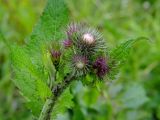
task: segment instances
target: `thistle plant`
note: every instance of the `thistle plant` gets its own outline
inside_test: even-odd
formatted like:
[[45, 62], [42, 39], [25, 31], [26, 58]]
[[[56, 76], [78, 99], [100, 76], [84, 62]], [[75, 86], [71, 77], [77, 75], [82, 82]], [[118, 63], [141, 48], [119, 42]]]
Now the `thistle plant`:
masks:
[[[58, 44], [59, 48], [56, 47], [56, 42], [54, 45], [54, 40], [49, 49], [50, 56], [52, 63], [52, 67], [56, 68], [55, 69], [54, 79], [49, 79], [50, 81], [48, 87], [49, 85], [51, 92], [52, 90], [52, 94], [48, 101], [45, 103], [42, 111], [39, 118], [41, 120], [47, 120], [51, 119], [51, 113], [56, 101], [63, 92], [71, 83], [77, 80], [81, 77], [81, 79], [85, 78], [85, 76], [90, 75], [92, 75], [97, 76], [97, 80], [102, 80], [109, 71], [108, 67], [106, 60], [106, 54], [107, 52], [105, 48], [105, 41], [101, 36], [99, 32], [94, 29], [92, 29], [87, 26], [86, 26], [79, 24], [73, 23], [75, 24], [70, 24], [67, 28], [65, 33], [67, 33], [67, 38], [63, 41]], [[68, 68], [66, 67], [70, 68], [64, 77], [64, 78], [60, 83], [56, 83], [57, 79], [56, 74], [58, 72], [60, 76], [62, 71], [61, 69], [64, 68]], [[62, 43], [64, 44], [59, 44]], [[53, 83], [55, 84], [50, 84]]]
[[[68, 108], [72, 108], [73, 104], [72, 98], [73, 97], [69, 89], [71, 84], [76, 81], [80, 81], [87, 85], [94, 85], [100, 82], [105, 82], [115, 78], [116, 74], [118, 73], [121, 66], [126, 60], [129, 53], [130, 49], [134, 43], [138, 40], [144, 38], [138, 38], [129, 40], [119, 45], [114, 48], [107, 48], [107, 40], [105, 40], [100, 32], [94, 28], [90, 27], [89, 25], [78, 23], [73, 23], [69, 24], [68, 11], [64, 0], [48, 0], [48, 3], [38, 23], [33, 30], [31, 34], [26, 40], [26, 45], [22, 46], [6, 44], [8, 45], [11, 52], [11, 56], [13, 73], [14, 78], [13, 81], [20, 91], [26, 100], [26, 104], [33, 114], [35, 119], [43, 120], [47, 120], [56, 119], [57, 115], [64, 112]], [[86, 76], [90, 76], [93, 80], [86, 83]], [[64, 31], [64, 26], [67, 26], [65, 30]]]

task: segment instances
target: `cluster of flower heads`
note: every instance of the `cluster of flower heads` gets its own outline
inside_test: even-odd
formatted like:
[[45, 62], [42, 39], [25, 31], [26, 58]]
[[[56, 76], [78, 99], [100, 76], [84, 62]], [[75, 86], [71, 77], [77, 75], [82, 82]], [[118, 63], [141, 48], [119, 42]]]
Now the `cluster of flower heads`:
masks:
[[[73, 71], [76, 76], [82, 76], [88, 74], [96, 74], [99, 78], [103, 78], [107, 73], [109, 69], [109, 68], [107, 64], [107, 59], [105, 54], [106, 52], [106, 46], [105, 41], [102, 37], [100, 33], [96, 30], [87, 26], [88, 25], [80, 24], [73, 23], [69, 25], [68, 26], [66, 31], [67, 37], [67, 39], [63, 41], [63, 45], [66, 53], [68, 49], [69, 51], [70, 49], [71, 53], [68, 57], [69, 57], [69, 61], [71, 70]], [[58, 58], [57, 57], [57, 55], [61, 55], [60, 53], [56, 53], [56, 51], [52, 51], [51, 53], [52, 57]]]

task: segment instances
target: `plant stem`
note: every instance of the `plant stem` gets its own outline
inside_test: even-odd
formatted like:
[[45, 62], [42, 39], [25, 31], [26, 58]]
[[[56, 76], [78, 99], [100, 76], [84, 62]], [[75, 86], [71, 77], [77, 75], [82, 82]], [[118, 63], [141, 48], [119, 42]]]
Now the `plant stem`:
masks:
[[39, 118], [39, 120], [50, 120], [50, 112], [53, 107], [55, 100], [56, 96], [55, 98], [53, 94], [49, 99], [47, 99], [44, 105], [40, 115]]
[[57, 84], [52, 90], [53, 93], [50, 98], [47, 99], [44, 105], [38, 120], [50, 120], [51, 118], [51, 116], [52, 110], [56, 102], [59, 97], [64, 91], [72, 82], [74, 78], [75, 77], [71, 74], [67, 76], [66, 76], [62, 83]]

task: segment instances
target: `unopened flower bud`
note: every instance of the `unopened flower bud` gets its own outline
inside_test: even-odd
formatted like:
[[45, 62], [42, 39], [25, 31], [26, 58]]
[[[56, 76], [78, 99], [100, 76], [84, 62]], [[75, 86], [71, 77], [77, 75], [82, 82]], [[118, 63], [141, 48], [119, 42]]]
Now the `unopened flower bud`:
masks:
[[51, 58], [54, 65], [57, 70], [58, 68], [61, 55], [61, 52], [58, 50], [52, 50], [50, 51], [51, 55]]
[[64, 40], [63, 43], [64, 47], [67, 48], [71, 47], [73, 43], [72, 42], [71, 40]]
[[51, 53], [52, 57], [54, 60], [58, 60], [60, 58], [61, 54], [61, 52], [57, 50], [52, 50]]
[[66, 32], [69, 39], [72, 39], [73, 34], [77, 32], [79, 29], [77, 24], [75, 23], [73, 23], [69, 25]]
[[93, 65], [93, 67], [96, 71], [97, 76], [101, 78], [103, 78], [107, 73], [109, 69], [106, 62], [106, 58], [102, 57], [98, 57], [100, 58], [97, 58]]

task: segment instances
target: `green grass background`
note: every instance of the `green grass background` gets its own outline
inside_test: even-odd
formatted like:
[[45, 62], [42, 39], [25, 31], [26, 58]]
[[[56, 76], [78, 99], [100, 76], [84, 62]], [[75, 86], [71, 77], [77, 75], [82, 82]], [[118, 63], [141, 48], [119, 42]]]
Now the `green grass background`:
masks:
[[[58, 115], [58, 120], [160, 120], [160, 13], [160, 0], [66, 0], [66, 2], [70, 11], [71, 20], [85, 22], [99, 29], [102, 33], [107, 42], [108, 47], [113, 47], [126, 40], [143, 36], [149, 38], [149, 41], [140, 41], [134, 46], [131, 52], [127, 63], [123, 65], [116, 79], [111, 81], [107, 81], [98, 91], [94, 88], [85, 87], [81, 83], [74, 85], [72, 91], [75, 97], [74, 98], [75, 105], [73, 109], [68, 111], [63, 115]], [[20, 45], [25, 45], [24, 38], [31, 33], [32, 29], [42, 12], [46, 2], [46, 0], [0, 0], [0, 28], [4, 34], [5, 38], [12, 44], [18, 43]], [[0, 40], [0, 120], [31, 120], [32, 116], [29, 110], [26, 108], [24, 99], [20, 94], [12, 82], [13, 75], [11, 71], [9, 57], [9, 52], [4, 44]]]

